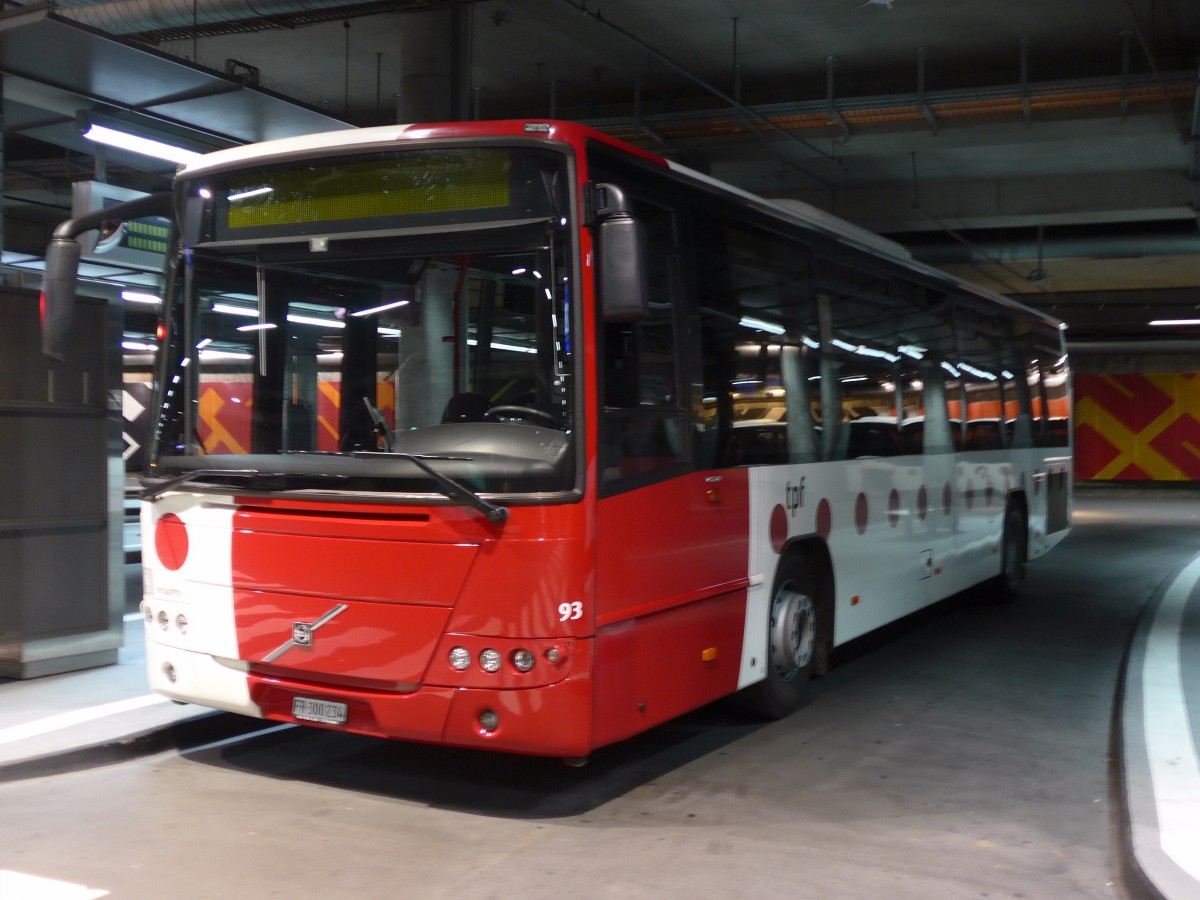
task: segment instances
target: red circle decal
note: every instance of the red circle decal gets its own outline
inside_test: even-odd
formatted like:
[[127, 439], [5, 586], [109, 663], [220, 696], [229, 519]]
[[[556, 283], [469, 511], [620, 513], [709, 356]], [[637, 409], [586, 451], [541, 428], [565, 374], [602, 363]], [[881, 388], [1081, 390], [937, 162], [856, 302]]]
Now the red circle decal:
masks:
[[178, 570], [184, 563], [188, 554], [189, 542], [186, 527], [180, 518], [171, 512], [159, 519], [155, 526], [154, 542], [155, 550], [159, 560], [164, 567], [173, 571]]
[[856, 529], [860, 535], [865, 533], [868, 524], [869, 514], [868, 502], [865, 494], [860, 492], [857, 497], [855, 505], [855, 525]]
[[831, 509], [827, 499], [822, 498], [818, 506], [816, 516], [816, 529], [822, 538], [828, 539], [831, 532], [832, 522]]
[[786, 511], [782, 504], [777, 504], [771, 514], [769, 526], [769, 535], [772, 547], [777, 554], [782, 552], [788, 536], [788, 524]]

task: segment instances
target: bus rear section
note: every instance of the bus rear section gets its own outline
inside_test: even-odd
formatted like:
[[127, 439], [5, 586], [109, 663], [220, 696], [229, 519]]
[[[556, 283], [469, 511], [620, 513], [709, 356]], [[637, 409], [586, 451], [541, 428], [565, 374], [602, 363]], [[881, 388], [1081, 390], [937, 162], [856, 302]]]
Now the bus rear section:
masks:
[[591, 749], [591, 625], [583, 613], [585, 591], [577, 507], [570, 506], [512, 516], [500, 531], [475, 514], [456, 507], [371, 508], [350, 504], [316, 504], [208, 493], [169, 493], [143, 507], [143, 521], [148, 670], [152, 688], [173, 699], [270, 719], [331, 727], [390, 738], [582, 757]]

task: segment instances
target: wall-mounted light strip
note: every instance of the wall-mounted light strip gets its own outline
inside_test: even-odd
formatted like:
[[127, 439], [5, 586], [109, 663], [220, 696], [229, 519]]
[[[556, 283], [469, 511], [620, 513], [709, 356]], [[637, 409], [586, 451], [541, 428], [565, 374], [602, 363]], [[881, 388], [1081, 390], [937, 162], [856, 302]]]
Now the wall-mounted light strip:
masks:
[[92, 123], [82, 136], [93, 141], [147, 156], [181, 164], [186, 164], [198, 158], [203, 154], [187, 149]]
[[1200, 325], [1200, 319], [1162, 319], [1158, 320], [1153, 320], [1148, 323], [1151, 326], [1163, 326], [1167, 327], [1178, 326], [1196, 326]]

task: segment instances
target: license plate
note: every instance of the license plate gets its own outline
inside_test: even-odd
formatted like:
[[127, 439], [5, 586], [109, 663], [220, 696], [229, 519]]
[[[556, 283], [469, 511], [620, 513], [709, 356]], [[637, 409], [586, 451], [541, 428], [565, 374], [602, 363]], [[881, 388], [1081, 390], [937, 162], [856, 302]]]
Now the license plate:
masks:
[[346, 723], [348, 707], [345, 703], [300, 697], [293, 697], [292, 714], [296, 719], [327, 724], [340, 725]]

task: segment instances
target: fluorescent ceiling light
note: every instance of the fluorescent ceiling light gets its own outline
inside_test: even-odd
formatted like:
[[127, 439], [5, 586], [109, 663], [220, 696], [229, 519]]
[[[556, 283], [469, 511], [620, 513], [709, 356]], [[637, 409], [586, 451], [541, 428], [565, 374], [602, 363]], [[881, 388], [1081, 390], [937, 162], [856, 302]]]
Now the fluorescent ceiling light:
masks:
[[786, 330], [782, 325], [765, 321], [744, 315], [739, 321], [739, 325], [752, 329], [780, 335], [785, 334]]
[[186, 164], [200, 157], [200, 153], [147, 138], [92, 123], [82, 137], [101, 143], [140, 154], [181, 164]]
[[241, 200], [265, 195], [273, 192], [273, 188], [266, 186], [256, 188], [228, 195], [225, 199], [229, 202], [235, 202]]
[[241, 326], [237, 326], [236, 330], [240, 332], [244, 332], [261, 331], [273, 329], [277, 327], [275, 323], [254, 323]]
[[337, 320], [312, 316], [293, 314], [286, 315], [287, 321], [298, 324], [307, 324], [322, 327], [340, 329], [345, 328], [345, 323]]
[[351, 315], [355, 317], [361, 317], [408, 305], [411, 301], [404, 299], [352, 313]]
[[253, 356], [249, 353], [220, 350], [206, 350], [200, 352], [200, 359], [207, 361], [222, 359], [227, 360], [252, 360]]
[[[489, 345], [491, 349], [530, 354], [535, 354], [538, 352], [536, 348], [495, 341], [492, 341]], [[467, 344], [470, 346], [478, 346], [478, 341], [475, 339], [468, 339]]]
[[232, 304], [218, 303], [214, 303], [212, 310], [216, 312], [233, 315], [249, 317], [258, 317], [258, 312], [256, 309]]
[[1200, 319], [1161, 319], [1159, 320], [1151, 320], [1148, 324], [1152, 326], [1193, 326], [1200, 325]]
[[161, 301], [157, 295], [141, 292], [128, 290], [124, 290], [121, 293], [121, 298], [129, 302], [154, 305], [158, 305]]

